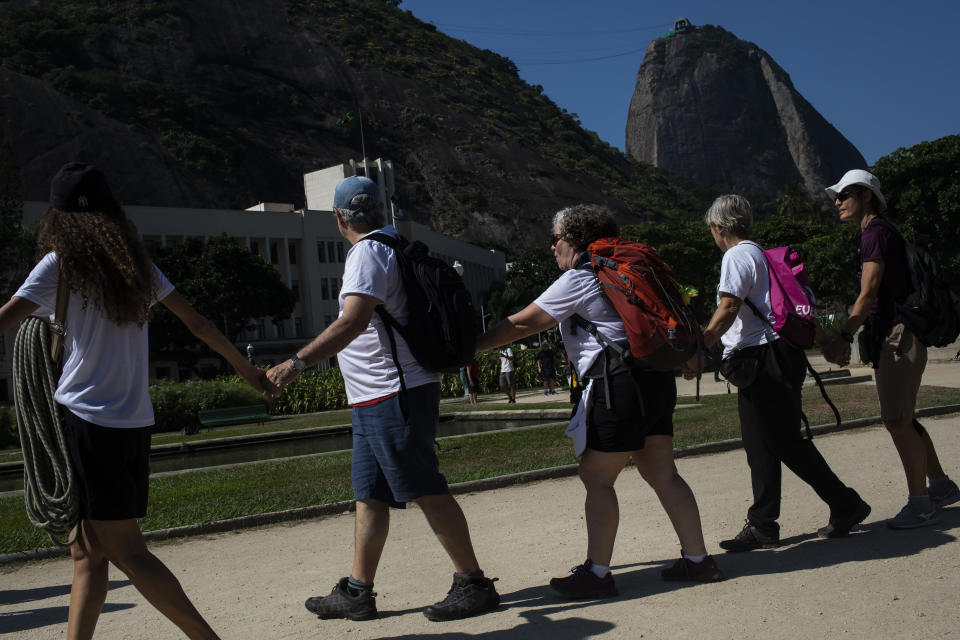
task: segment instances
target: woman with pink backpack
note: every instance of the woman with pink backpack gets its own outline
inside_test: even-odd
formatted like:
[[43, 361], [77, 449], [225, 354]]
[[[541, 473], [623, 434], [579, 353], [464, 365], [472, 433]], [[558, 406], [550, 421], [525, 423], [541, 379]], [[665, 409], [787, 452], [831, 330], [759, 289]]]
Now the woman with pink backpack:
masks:
[[[709, 350], [719, 343], [724, 347], [720, 372], [738, 388], [738, 402], [743, 444], [751, 474], [754, 501], [748, 510], [746, 524], [735, 537], [720, 542], [721, 547], [732, 552], [777, 547], [780, 539], [778, 520], [781, 500], [781, 462], [807, 483], [830, 508], [829, 522], [817, 532], [824, 538], [844, 537], [870, 514], [870, 507], [856, 492], [842, 483], [810, 440], [801, 437], [801, 390], [806, 371], [806, 361], [803, 351], [782, 338], [784, 327], [771, 306], [771, 276], [763, 249], [750, 239], [753, 221], [750, 203], [739, 195], [724, 195], [717, 198], [706, 212], [705, 219], [716, 243], [723, 252], [717, 309], [703, 335], [705, 349]], [[684, 368], [684, 377], [696, 376], [700, 363], [695, 356]], [[814, 325], [816, 343], [826, 343], [826, 336]]]

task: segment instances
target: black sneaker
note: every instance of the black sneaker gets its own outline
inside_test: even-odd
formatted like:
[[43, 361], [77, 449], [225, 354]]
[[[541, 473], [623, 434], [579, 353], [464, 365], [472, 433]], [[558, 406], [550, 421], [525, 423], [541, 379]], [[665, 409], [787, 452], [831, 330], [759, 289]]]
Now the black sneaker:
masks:
[[306, 609], [322, 619], [345, 618], [354, 621], [359, 621], [377, 618], [376, 600], [375, 599], [376, 593], [372, 591], [367, 591], [357, 596], [352, 596], [347, 589], [348, 577], [343, 577], [333, 588], [330, 595], [307, 598], [305, 605]]
[[618, 595], [612, 574], [608, 572], [605, 577], [599, 578], [591, 571], [592, 561], [588, 559], [585, 563], [571, 569], [571, 575], [561, 578], [554, 578], [550, 580], [550, 587], [567, 599], [589, 599], [613, 597]]
[[741, 531], [732, 539], [721, 541], [718, 546], [730, 552], [744, 552], [762, 548], [767, 549], [779, 546], [779, 533], [767, 533], [747, 522]]
[[724, 573], [720, 570], [712, 556], [708, 555], [700, 562], [696, 563], [682, 556], [672, 566], [661, 571], [661, 576], [664, 580], [673, 581], [686, 581], [717, 582], [725, 579]]
[[453, 583], [445, 599], [424, 609], [424, 614], [430, 621], [447, 621], [465, 618], [492, 610], [500, 604], [500, 597], [493, 584], [498, 578], [490, 579], [482, 576], [478, 577], [470, 577], [455, 573]]
[[863, 500], [859, 498], [859, 503], [849, 513], [842, 516], [834, 516], [832, 515], [827, 525], [818, 530], [819, 537], [824, 538], [837, 538], [847, 536], [852, 528], [860, 524], [868, 517], [871, 512], [871, 507]]

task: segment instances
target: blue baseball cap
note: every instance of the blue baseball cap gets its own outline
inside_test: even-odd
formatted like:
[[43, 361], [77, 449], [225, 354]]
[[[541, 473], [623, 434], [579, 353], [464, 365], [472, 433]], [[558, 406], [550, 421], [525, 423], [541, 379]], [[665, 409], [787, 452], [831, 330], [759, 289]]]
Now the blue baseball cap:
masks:
[[382, 204], [380, 190], [377, 184], [369, 178], [361, 176], [351, 176], [340, 181], [337, 185], [335, 190], [333, 208], [354, 212], [370, 210]]

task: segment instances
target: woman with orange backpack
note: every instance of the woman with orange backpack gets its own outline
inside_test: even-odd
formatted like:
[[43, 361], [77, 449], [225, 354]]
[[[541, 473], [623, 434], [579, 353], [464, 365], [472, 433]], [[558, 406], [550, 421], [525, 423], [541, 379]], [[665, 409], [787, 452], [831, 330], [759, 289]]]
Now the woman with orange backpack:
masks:
[[588, 247], [598, 239], [616, 236], [619, 230], [611, 211], [604, 206], [580, 205], [563, 209], [554, 216], [552, 250], [562, 275], [532, 303], [478, 338], [477, 351], [493, 348], [559, 325], [565, 349], [578, 380], [584, 381], [584, 390], [569, 430], [579, 461], [579, 475], [586, 489], [585, 514], [587, 529], [587, 560], [573, 569], [571, 576], [551, 579], [550, 586], [562, 596], [570, 599], [611, 597], [618, 594], [610, 568], [619, 520], [619, 508], [614, 483], [631, 457], [642, 477], [655, 491], [680, 540], [682, 558], [660, 572], [665, 580], [718, 581], [725, 577], [705, 548], [697, 504], [693, 493], [678, 472], [673, 459], [673, 415], [677, 394], [673, 371], [642, 370], [628, 364], [574, 319], [578, 316], [591, 323], [605, 342], [624, 343], [627, 337], [620, 314], [603, 293], [599, 281], [590, 266]]

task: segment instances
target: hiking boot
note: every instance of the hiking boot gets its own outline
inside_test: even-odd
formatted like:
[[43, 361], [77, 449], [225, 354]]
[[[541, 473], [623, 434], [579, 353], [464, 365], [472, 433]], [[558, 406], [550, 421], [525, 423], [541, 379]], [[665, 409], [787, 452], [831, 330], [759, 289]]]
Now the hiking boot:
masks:
[[661, 571], [661, 578], [668, 581], [684, 581], [717, 582], [725, 579], [724, 573], [720, 570], [712, 556], [708, 555], [701, 562], [696, 563], [682, 556], [672, 566]]
[[613, 597], [618, 595], [612, 574], [608, 572], [604, 578], [598, 578], [590, 569], [593, 563], [588, 559], [585, 563], [571, 569], [571, 575], [563, 578], [554, 578], [550, 580], [550, 587], [566, 599], [588, 599]]
[[939, 509], [954, 503], [960, 501], [960, 489], [954, 481], [946, 479], [947, 481], [931, 485], [928, 491], [931, 500], [936, 508]]
[[863, 500], [859, 498], [859, 503], [848, 514], [840, 516], [831, 516], [828, 524], [817, 531], [820, 538], [837, 538], [847, 536], [852, 528], [860, 524], [867, 518], [871, 511], [871, 507]]
[[307, 598], [305, 605], [306, 609], [322, 619], [344, 618], [354, 621], [359, 621], [377, 618], [375, 592], [369, 590], [352, 597], [347, 588], [348, 577], [343, 577], [333, 588], [330, 595]]
[[472, 577], [461, 574], [454, 574], [453, 583], [445, 599], [424, 609], [424, 614], [430, 621], [447, 621], [465, 618], [492, 610], [500, 604], [500, 597], [493, 584], [497, 579], [490, 579], [482, 576]]
[[729, 552], [744, 552], [762, 548], [767, 549], [779, 546], [779, 533], [768, 533], [747, 522], [743, 528], [734, 538], [719, 542], [719, 546]]
[[934, 506], [930, 511], [922, 511], [908, 502], [894, 518], [887, 520], [886, 524], [889, 529], [908, 529], [917, 528], [937, 523], [941, 520]]

